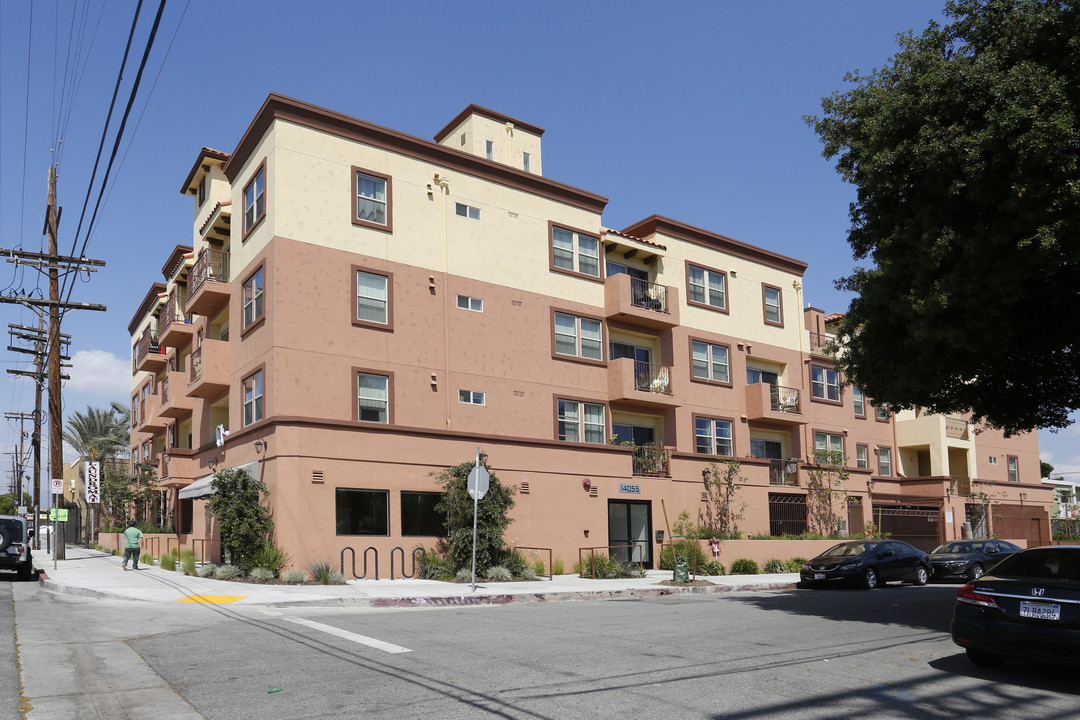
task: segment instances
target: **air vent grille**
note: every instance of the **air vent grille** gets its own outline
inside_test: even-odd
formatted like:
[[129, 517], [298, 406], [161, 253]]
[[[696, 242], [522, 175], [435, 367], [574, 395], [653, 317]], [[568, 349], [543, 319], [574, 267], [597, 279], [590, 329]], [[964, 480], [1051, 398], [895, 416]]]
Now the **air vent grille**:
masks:
[[520, 484], [520, 494], [529, 494], [530, 490], [530, 485], [529, 481], [522, 481]]
[[312, 470], [312, 483], [324, 483], [324, 472], [320, 470]]
[[598, 487], [594, 485], [592, 487], [591, 485], [589, 492], [590, 496], [594, 497], [598, 497]]

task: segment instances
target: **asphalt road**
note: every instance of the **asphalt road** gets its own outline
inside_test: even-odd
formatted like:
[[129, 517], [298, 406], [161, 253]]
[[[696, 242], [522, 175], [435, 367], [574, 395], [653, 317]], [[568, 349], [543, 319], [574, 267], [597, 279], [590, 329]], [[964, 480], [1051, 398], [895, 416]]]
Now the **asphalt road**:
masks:
[[30, 584], [15, 584], [15, 610], [26, 691], [34, 707], [27, 718], [204, 717], [213, 720], [331, 718], [722, 718], [726, 720], [898, 718], [1075, 718], [1079, 691], [1074, 671], [1019, 664], [992, 671], [972, 666], [947, 636], [956, 586], [889, 587], [876, 591], [822, 590], [417, 610], [266, 608], [92, 600], [50, 595]]
[[15, 577], [14, 573], [0, 573], [0, 720], [16, 720], [22, 717], [19, 707], [19, 681], [14, 633], [14, 609], [11, 582]]

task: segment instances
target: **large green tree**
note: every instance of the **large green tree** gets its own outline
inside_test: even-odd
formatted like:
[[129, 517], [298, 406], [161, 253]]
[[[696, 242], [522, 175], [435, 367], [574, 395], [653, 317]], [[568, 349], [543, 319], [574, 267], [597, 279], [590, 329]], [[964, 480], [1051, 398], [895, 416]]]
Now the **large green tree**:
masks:
[[920, 35], [899, 35], [899, 50], [887, 65], [868, 74], [849, 73], [850, 89], [823, 99], [824, 116], [808, 118], [843, 178], [857, 187], [848, 238], [857, 260], [873, 259], [837, 284], [857, 294], [841, 323], [842, 360], [848, 378], [876, 400], [898, 408], [921, 406], [944, 414], [972, 409], [975, 418], [1010, 434], [1038, 427], [1059, 428], [1068, 424], [1068, 412], [1080, 406], [1080, 322], [1080, 147], [1080, 11], [1075, 0], [955, 0], [946, 4], [947, 25], [932, 24]]
[[113, 401], [109, 408], [104, 409], [88, 406], [85, 413], [74, 411], [67, 420], [67, 429], [63, 431], [63, 439], [83, 458], [103, 461], [124, 453], [129, 444], [129, 412], [127, 407]]

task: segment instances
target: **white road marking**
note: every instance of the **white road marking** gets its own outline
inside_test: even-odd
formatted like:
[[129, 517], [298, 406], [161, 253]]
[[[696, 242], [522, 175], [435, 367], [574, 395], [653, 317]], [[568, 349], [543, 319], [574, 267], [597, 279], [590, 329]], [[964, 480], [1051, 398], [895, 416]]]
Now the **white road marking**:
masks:
[[282, 618], [288, 621], [363, 645], [390, 653], [402, 653], [411, 652], [410, 649], [347, 631], [328, 625], [300, 618]]

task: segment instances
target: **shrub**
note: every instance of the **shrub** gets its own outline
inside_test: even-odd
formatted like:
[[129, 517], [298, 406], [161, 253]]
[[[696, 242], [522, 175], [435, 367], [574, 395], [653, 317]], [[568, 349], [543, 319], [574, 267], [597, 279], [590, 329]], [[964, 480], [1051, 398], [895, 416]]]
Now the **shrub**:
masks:
[[273, 571], [265, 567], [259, 566], [251, 570], [248, 577], [255, 582], [260, 583], [266, 583], [274, 580], [278, 577]]
[[[321, 561], [314, 561], [308, 565], [308, 569], [313, 579], [318, 583], [326, 585], [333, 584], [344, 584], [345, 580], [344, 575], [333, 571], [331, 562], [323, 560]], [[334, 582], [334, 575], [340, 575], [342, 581], [338, 582]]]
[[291, 558], [290, 554], [284, 549], [272, 541], [266, 541], [252, 557], [252, 566], [259, 568], [264, 568], [270, 571], [275, 579], [279, 576], [283, 567], [288, 564]]
[[775, 558], [767, 560], [764, 566], [764, 573], [769, 574], [782, 573], [786, 572], [786, 565], [784, 561]]
[[751, 559], [743, 558], [733, 561], [731, 568], [731, 574], [736, 575], [753, 575], [760, 574], [760, 569], [757, 563]]
[[537, 580], [537, 575], [531, 568], [527, 568], [518, 576], [522, 580], [529, 581], [533, 581]]
[[493, 582], [507, 582], [512, 581], [514, 576], [509, 569], [504, 566], [497, 565], [489, 568], [486, 573], [486, 579]]
[[153, 554], [150, 552], [145, 552], [141, 554], [140, 563], [149, 566], [153, 566], [154, 562]]
[[230, 564], [225, 564], [215, 568], [214, 575], [215, 579], [222, 580], [234, 580], [242, 575], [242, 571], [238, 566]]
[[461, 583], [472, 583], [472, 569], [471, 568], [463, 568], [457, 571], [454, 577], [454, 582]]
[[197, 575], [201, 578], [212, 578], [215, 576], [215, 572], [217, 568], [213, 563], [205, 563], [197, 569]]
[[184, 550], [179, 553], [179, 568], [182, 573], [189, 576], [195, 575], [196, 564], [194, 551], [190, 550]]
[[[446, 531], [449, 544], [448, 554], [457, 569], [472, 567], [473, 551], [474, 499], [467, 493], [467, 478], [476, 463], [468, 462], [444, 470], [434, 475], [436, 481], [444, 490], [435, 511], [446, 516]], [[489, 477], [489, 487], [483, 501], [479, 503], [476, 518], [475, 564], [478, 576], [503, 559], [505, 545], [504, 534], [510, 523], [509, 511], [514, 507], [514, 488], [503, 484], [495, 474], [491, 473]]]
[[552, 563], [551, 571], [552, 575], [561, 575], [565, 574], [565, 568], [563, 560], [556, 558]]
[[336, 571], [332, 571], [329, 576], [325, 584], [332, 585], [343, 585], [348, 583], [345, 577], [342, 573]]
[[175, 571], [177, 562], [176, 557], [171, 551], [163, 555], [160, 560], [160, 565], [161, 569], [169, 571]]
[[268, 493], [264, 483], [239, 469], [217, 471], [211, 483], [213, 490], [209, 503], [209, 510], [218, 522], [221, 540], [230, 560], [245, 569], [254, 567], [254, 557], [269, 540], [273, 527], [270, 511], [262, 502]]
[[792, 558], [785, 563], [785, 571], [790, 573], [801, 572], [801, 566], [808, 561], [804, 558]]
[[282, 577], [286, 583], [295, 585], [302, 584], [307, 581], [307, 574], [304, 570], [297, 568], [293, 568], [286, 571]]
[[453, 565], [450, 559], [443, 555], [432, 552], [427, 554], [425, 563], [422, 574], [423, 579], [445, 580], [454, 576], [454, 572]]
[[632, 577], [639, 574], [637, 566], [628, 564], [606, 555], [591, 552], [584, 559], [579, 568], [579, 574], [585, 577], [591, 577], [597, 579], [612, 579]]
[[686, 558], [687, 568], [697, 568], [697, 573], [710, 560], [698, 541], [681, 539], [664, 546], [661, 551], [661, 569], [674, 569], [677, 557]]
[[727, 571], [724, 565], [718, 561], [714, 560], [709, 560], [703, 566], [699, 566], [698, 570], [698, 574], [709, 576], [723, 576], [727, 574]]
[[499, 563], [504, 568], [510, 573], [512, 577], [520, 576], [528, 567], [528, 563], [524, 556], [516, 548], [510, 547], [503, 555]]

